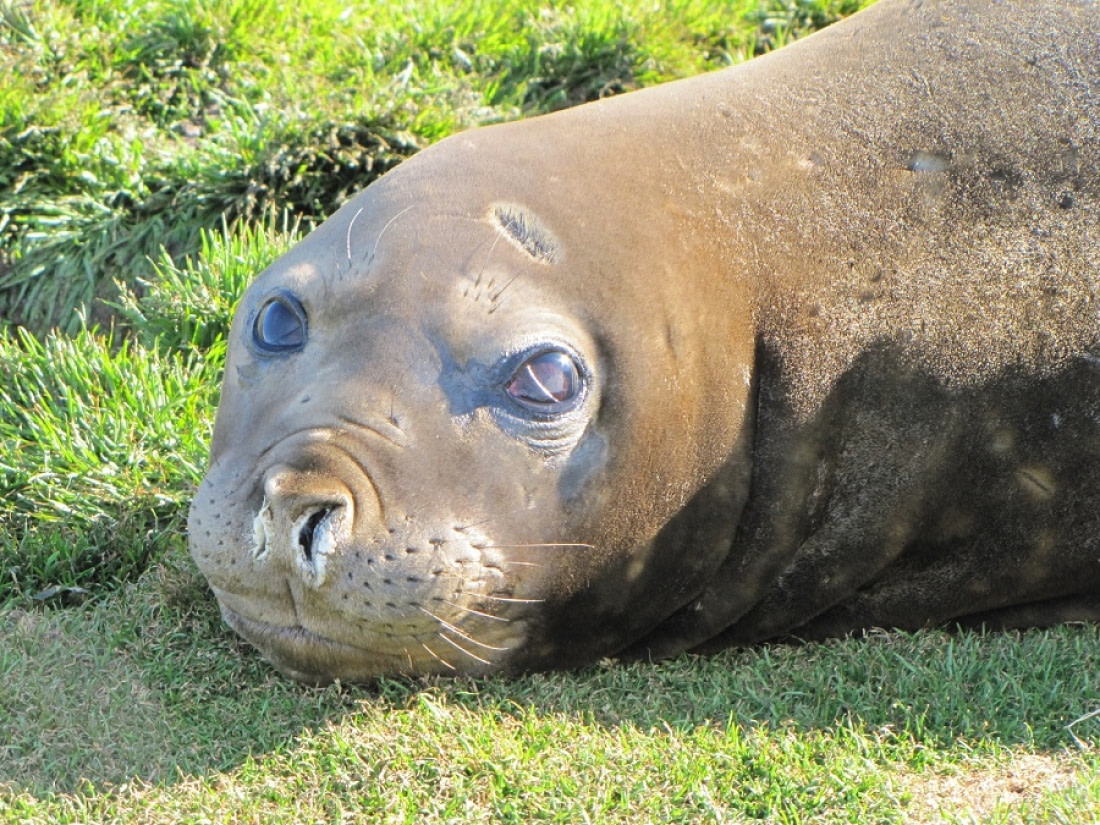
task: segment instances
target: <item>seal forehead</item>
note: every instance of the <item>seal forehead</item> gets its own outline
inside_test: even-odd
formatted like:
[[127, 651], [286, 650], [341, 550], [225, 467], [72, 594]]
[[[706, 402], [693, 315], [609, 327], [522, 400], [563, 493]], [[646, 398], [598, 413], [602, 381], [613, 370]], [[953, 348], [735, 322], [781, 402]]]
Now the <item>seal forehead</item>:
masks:
[[493, 226], [511, 243], [536, 261], [545, 264], [556, 264], [561, 260], [563, 253], [560, 242], [537, 214], [526, 207], [510, 203], [496, 203], [490, 207], [488, 216]]

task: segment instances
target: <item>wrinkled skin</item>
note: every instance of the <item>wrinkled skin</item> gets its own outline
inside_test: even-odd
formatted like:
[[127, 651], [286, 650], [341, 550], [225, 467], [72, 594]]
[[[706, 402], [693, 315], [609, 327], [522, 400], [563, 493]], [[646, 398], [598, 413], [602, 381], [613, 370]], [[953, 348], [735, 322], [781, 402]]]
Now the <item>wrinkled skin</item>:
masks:
[[287, 675], [310, 682], [369, 680], [383, 674], [476, 673], [577, 666], [607, 655], [660, 656], [789, 636], [811, 638], [875, 626], [912, 628], [955, 621], [1011, 625], [1100, 618], [1100, 325], [1098, 321], [1100, 9], [1091, 3], [884, 2], [792, 47], [744, 66], [532, 120], [464, 133], [432, 147], [378, 181], [257, 278], [237, 310], [209, 470], [190, 511], [191, 550], [231, 625]]

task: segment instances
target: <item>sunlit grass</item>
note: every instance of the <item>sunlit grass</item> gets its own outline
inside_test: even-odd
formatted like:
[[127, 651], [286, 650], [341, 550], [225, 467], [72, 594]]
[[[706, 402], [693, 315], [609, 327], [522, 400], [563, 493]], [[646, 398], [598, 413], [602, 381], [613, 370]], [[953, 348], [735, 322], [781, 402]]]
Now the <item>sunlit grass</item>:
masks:
[[1100, 766], [1091, 750], [1100, 739], [1100, 723], [1090, 719], [1067, 731], [1096, 697], [1100, 638], [1095, 628], [1063, 628], [1019, 634], [887, 634], [802, 647], [769, 647], [651, 665], [611, 663], [574, 674], [545, 674], [516, 679], [389, 681], [373, 688], [303, 689], [276, 675], [223, 625], [195, 570], [177, 553], [111, 601], [63, 611], [14, 613], [0, 631], [0, 737], [0, 775], [7, 783], [8, 821], [209, 821], [333, 821], [341, 812], [365, 822], [709, 822], [751, 820], [787, 822], [933, 822], [941, 807], [958, 821], [984, 811], [980, 821], [1086, 821], [1100, 813]]
[[301, 688], [276, 674], [222, 623], [177, 535], [169, 539], [169, 555], [116, 595], [67, 610], [6, 610], [0, 637], [0, 822], [244, 822], [293, 821], [490, 822], [1087, 822], [1100, 815], [1100, 720], [1084, 716], [1097, 705], [1100, 639], [1096, 627], [995, 634], [884, 634], [802, 647], [774, 646], [652, 665], [609, 663], [579, 672], [536, 675], [515, 679], [388, 681], [372, 687]]
[[254, 219], [270, 211], [317, 221], [404, 157], [455, 130], [550, 110], [727, 65], [854, 10], [866, 0], [738, 0], [734, 4], [709, 0], [537, 6], [515, 0], [491, 3], [373, 3], [360, 8], [333, 0], [278, 6], [256, 0], [31, 3], [3, 0], [0, 9], [0, 179], [0, 318], [30, 326], [40, 333], [56, 325], [71, 333], [80, 328], [76, 308], [93, 318], [105, 317], [103, 302], [117, 299], [114, 283], [150, 279], [162, 246], [175, 259], [198, 251], [202, 230]]

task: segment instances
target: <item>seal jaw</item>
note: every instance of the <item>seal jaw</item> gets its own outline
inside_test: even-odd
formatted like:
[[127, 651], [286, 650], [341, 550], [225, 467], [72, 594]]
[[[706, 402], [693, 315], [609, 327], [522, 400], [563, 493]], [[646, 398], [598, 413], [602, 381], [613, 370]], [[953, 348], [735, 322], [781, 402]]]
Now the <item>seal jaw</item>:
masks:
[[[462, 608], [457, 616], [447, 619], [418, 605], [414, 608], [422, 620], [417, 628], [400, 630], [389, 632], [364, 632], [361, 640], [338, 639], [303, 624], [296, 608], [293, 615], [281, 614], [286, 624], [278, 624], [246, 616], [246, 610], [263, 609], [263, 604], [251, 597], [245, 599], [214, 587], [224, 621], [283, 673], [301, 682], [318, 685], [335, 681], [370, 681], [384, 675], [403, 674], [409, 675], [466, 673], [475, 675], [501, 670], [525, 641], [526, 622], [483, 613], [472, 608]], [[458, 626], [466, 618], [480, 618], [495, 631], [491, 642], [477, 637], [488, 635]]]
[[337, 679], [352, 681], [371, 681], [386, 673], [401, 672], [409, 663], [400, 656], [387, 655], [333, 640], [313, 632], [302, 626], [278, 626], [243, 616], [221, 602], [222, 619], [236, 632], [259, 650], [267, 660], [289, 677], [301, 682], [318, 686], [330, 683]]

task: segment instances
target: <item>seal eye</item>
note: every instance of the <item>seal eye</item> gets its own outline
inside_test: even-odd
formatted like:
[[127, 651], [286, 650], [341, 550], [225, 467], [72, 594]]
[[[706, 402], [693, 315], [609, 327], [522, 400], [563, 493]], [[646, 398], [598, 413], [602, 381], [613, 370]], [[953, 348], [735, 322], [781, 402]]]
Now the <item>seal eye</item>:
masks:
[[295, 297], [285, 294], [279, 294], [269, 299], [261, 308], [256, 317], [253, 328], [253, 340], [257, 349], [266, 354], [281, 354], [299, 350], [304, 346], [306, 339], [306, 322], [304, 309]]
[[574, 358], [567, 353], [559, 350], [548, 350], [536, 354], [524, 361], [513, 375], [506, 387], [507, 394], [520, 405], [532, 411], [544, 413], [558, 413], [572, 408], [581, 395], [583, 385], [581, 372]]

